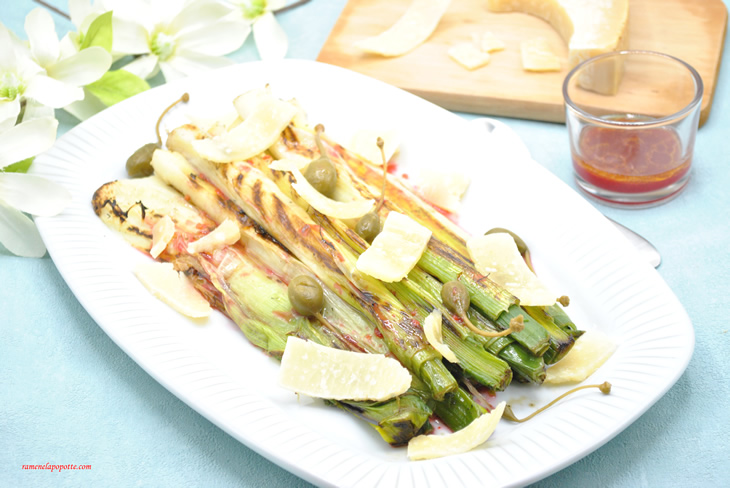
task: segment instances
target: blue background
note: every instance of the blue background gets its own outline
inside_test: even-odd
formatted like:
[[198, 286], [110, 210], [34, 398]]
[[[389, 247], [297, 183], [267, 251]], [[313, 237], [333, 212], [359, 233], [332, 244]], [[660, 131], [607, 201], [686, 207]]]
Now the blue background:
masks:
[[[13, 256], [0, 247], [0, 486], [191, 486], [222, 487], [311, 486], [233, 439], [165, 390], [121, 351], [89, 317], [61, 278], [50, 258], [26, 259]], [[730, 67], [726, 58], [719, 77], [711, 117], [698, 134], [692, 180], [677, 199], [656, 208], [630, 211], [599, 206], [600, 210], [649, 238], [662, 252], [661, 274], [687, 310], [696, 330], [696, 349], [688, 368], [673, 388], [644, 415], [605, 446], [567, 468], [533, 485], [539, 487], [589, 486], [620, 487], [730, 486], [730, 344], [728, 316], [722, 315], [730, 310], [729, 264], [730, 156]], [[315, 59], [341, 11], [346, 0], [316, 1], [277, 16], [290, 38], [289, 58]], [[502, 118], [519, 133], [539, 163], [574, 187], [564, 125]], [[24, 17], [37, 5], [29, 0], [1, 0], [0, 21], [22, 37]], [[20, 470], [23, 464], [47, 464], [91, 464], [91, 471], [51, 472]], [[230, 56], [240, 62], [259, 59], [251, 36], [240, 51]], [[59, 111], [60, 135], [74, 125], [76, 120]], [[73, 27], [69, 21], [54, 14], [59, 36]], [[66, 1], [54, 3], [67, 11]], [[725, 59], [730, 52], [726, 38]]]

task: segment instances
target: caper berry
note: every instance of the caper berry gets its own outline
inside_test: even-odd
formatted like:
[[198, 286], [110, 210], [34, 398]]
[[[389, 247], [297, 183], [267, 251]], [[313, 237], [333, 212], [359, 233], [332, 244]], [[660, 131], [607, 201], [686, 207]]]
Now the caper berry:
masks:
[[486, 235], [496, 233], [506, 233], [510, 235], [516, 243], [519, 253], [523, 256], [528, 250], [528, 248], [524, 241], [517, 235], [513, 232], [509, 230], [502, 228], [497, 227], [489, 230], [484, 234]]
[[463, 315], [469, 309], [470, 303], [470, 297], [466, 286], [462, 283], [456, 280], [444, 284], [441, 291], [441, 296], [443, 304], [450, 311], [458, 315]]
[[320, 158], [311, 162], [307, 167], [303, 175], [313, 187], [320, 193], [330, 198], [335, 190], [337, 179], [337, 173], [334, 164], [326, 158]]
[[290, 281], [288, 288], [288, 297], [294, 309], [300, 314], [305, 316], [309, 316], [317, 314], [322, 310], [324, 302], [322, 287], [315, 279], [307, 275], [299, 275]]
[[368, 212], [359, 219], [355, 227], [355, 232], [367, 242], [371, 244], [374, 239], [381, 231], [380, 218], [376, 212]]
[[157, 143], [147, 143], [135, 151], [128, 159], [126, 163], [126, 168], [128, 175], [132, 178], [144, 177], [149, 176], [153, 173], [153, 169], [150, 163], [155, 150], [161, 148], [161, 145]]

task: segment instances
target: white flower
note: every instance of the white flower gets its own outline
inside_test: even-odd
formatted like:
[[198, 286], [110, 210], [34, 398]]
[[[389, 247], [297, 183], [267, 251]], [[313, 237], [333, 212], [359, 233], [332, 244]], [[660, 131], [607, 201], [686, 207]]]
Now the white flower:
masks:
[[0, 24], [0, 130], [7, 129], [15, 124], [21, 109], [21, 102], [25, 102], [26, 113], [23, 120], [52, 115], [52, 109], [61, 108], [84, 97], [83, 91], [80, 87], [99, 79], [111, 66], [111, 56], [101, 47], [91, 47], [64, 57], [61, 53], [60, 44], [51, 15], [43, 9], [39, 8], [30, 12], [26, 18], [25, 29], [29, 40], [27, 44], [21, 41]]
[[[34, 215], [51, 216], [60, 213], [70, 201], [70, 194], [63, 188], [43, 178], [32, 175], [16, 173], [5, 173], [0, 170], [0, 242], [11, 252], [17, 255], [27, 257], [41, 257], [46, 253], [46, 249], [34, 223], [24, 212]], [[0, 168], [36, 155], [51, 147], [55, 141], [58, 122], [52, 117], [42, 117], [18, 124], [6, 130], [0, 130], [0, 147], [4, 148], [0, 154]]]
[[285, 32], [276, 20], [273, 12], [285, 6], [285, 0], [229, 0], [243, 19], [252, 26], [254, 38], [261, 60], [283, 59], [288, 49], [288, 39]]
[[29, 39], [30, 51], [33, 60], [45, 70], [46, 76], [39, 76], [33, 81], [43, 80], [43, 85], [46, 91], [53, 94], [53, 99], [49, 99], [47, 103], [42, 100], [38, 101], [54, 108], [60, 108], [84, 97], [83, 91], [81, 87], [97, 80], [110, 68], [112, 60], [111, 55], [102, 47], [94, 46], [75, 52], [62, 54], [60, 42], [55, 30], [54, 22], [48, 11], [42, 8], [36, 8], [29, 13], [25, 22], [25, 30]]
[[111, 5], [114, 12], [114, 50], [125, 51], [129, 54], [141, 54], [138, 58], [122, 68], [142, 78], [151, 78], [161, 69], [167, 81], [187, 76], [203, 70], [231, 65], [234, 61], [221, 57], [236, 50], [242, 45], [250, 30], [247, 24], [239, 20], [224, 17], [231, 13], [228, 7], [214, 0], [195, 0], [186, 3], [161, 0], [118, 0]]

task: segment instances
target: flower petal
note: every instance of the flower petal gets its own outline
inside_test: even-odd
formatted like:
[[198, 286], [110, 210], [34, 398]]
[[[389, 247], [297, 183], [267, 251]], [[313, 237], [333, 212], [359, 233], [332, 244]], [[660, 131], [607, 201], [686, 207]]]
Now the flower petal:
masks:
[[0, 46], [3, 46], [0, 50], [0, 72], [9, 71], [15, 71], [17, 67], [17, 63], [14, 49], [10, 47], [13, 46], [13, 42], [11, 38], [10, 33], [4, 25], [0, 22]]
[[253, 33], [255, 42], [260, 56], [262, 60], [274, 60], [284, 58], [288, 49], [288, 39], [285, 32], [276, 20], [273, 13], [267, 12], [260, 17], [253, 25]]
[[212, 56], [186, 51], [178, 50], [175, 56], [167, 62], [161, 63], [161, 67], [165, 76], [166, 81], [169, 81], [211, 69], [215, 69], [236, 64], [231, 59], [220, 57]]
[[123, 69], [143, 79], [151, 78], [153, 76], [159, 71], [158, 60], [157, 56], [153, 54], [148, 54], [138, 58], [120, 68]]
[[24, 96], [35, 100], [45, 105], [55, 108], [61, 108], [75, 101], [83, 98], [83, 92], [81, 88], [67, 84], [50, 77], [43, 75], [38, 75], [33, 77], [25, 91]]
[[169, 32], [176, 32], [180, 33], [189, 29], [194, 29], [208, 26], [215, 23], [223, 17], [231, 12], [231, 8], [215, 0], [197, 0], [190, 3], [179, 12], [169, 24]]
[[17, 97], [13, 100], [0, 100], [0, 134], [15, 125], [20, 109], [20, 97]]
[[111, 55], [103, 48], [99, 46], [93, 46], [82, 50], [75, 54], [47, 68], [47, 75], [57, 80], [73, 86], [82, 86], [93, 82], [97, 80], [110, 68], [112, 61]]
[[45, 246], [33, 221], [21, 212], [7, 205], [0, 199], [0, 242], [13, 254], [24, 257], [42, 257], [46, 252]]
[[115, 54], [141, 54], [150, 52], [149, 41], [149, 34], [143, 25], [114, 16], [112, 19], [113, 29], [113, 44], [112, 49]]
[[90, 14], [94, 12], [94, 9], [91, 4], [90, 0], [69, 0], [68, 5], [70, 17], [72, 22], [77, 29], [80, 29], [84, 21]]
[[55, 29], [55, 25], [53, 19], [47, 10], [39, 7], [32, 10], [27, 16], [25, 20], [25, 30], [29, 40], [31, 52], [36, 61], [42, 66], [45, 67], [56, 62], [59, 56], [59, 40]]
[[0, 154], [0, 168], [39, 154], [52, 146], [55, 141], [58, 122], [56, 119], [49, 117], [31, 120], [17, 125], [1, 133], [0, 134], [0, 147], [4, 148]]
[[225, 55], [230, 53], [239, 49], [247, 37], [251, 29], [249, 25], [241, 21], [222, 21], [217, 23], [191, 30], [186, 31], [177, 37], [178, 42], [177, 47], [187, 51], [193, 51], [197, 53], [218, 56]]
[[55, 114], [54, 109], [45, 105], [41, 104], [36, 101], [31, 99], [27, 99], [21, 122], [29, 121], [34, 119], [45, 118], [54, 118]]
[[65, 107], [63, 109], [81, 121], [83, 121], [108, 107], [98, 98], [85, 89], [84, 92], [84, 99], [75, 102]]
[[4, 202], [21, 211], [34, 215], [51, 217], [59, 214], [71, 201], [71, 194], [63, 187], [47, 179], [34, 175], [19, 173], [0, 173], [0, 197]]

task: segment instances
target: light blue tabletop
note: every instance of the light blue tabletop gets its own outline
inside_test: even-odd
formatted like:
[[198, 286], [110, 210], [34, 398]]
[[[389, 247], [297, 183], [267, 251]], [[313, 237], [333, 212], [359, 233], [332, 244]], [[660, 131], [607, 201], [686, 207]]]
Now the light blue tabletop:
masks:
[[[230, 437], [162, 387], [114, 344], [89, 316], [66, 285], [48, 256], [40, 260], [15, 257], [0, 247], [0, 487], [71, 486], [190, 486], [219, 487], [311, 486]], [[681, 196], [663, 206], [641, 210], [620, 210], [599, 206], [600, 210], [649, 238], [659, 249], [664, 259], [659, 271], [689, 313], [696, 332], [696, 351], [687, 369], [676, 385], [638, 420], [604, 446], [578, 462], [535, 484], [539, 487], [657, 487], [730, 486], [730, 324], [723, 314], [730, 311], [730, 107], [730, 40], [725, 40], [725, 58], [716, 91], [712, 114], [697, 139], [692, 180]], [[290, 38], [289, 58], [315, 59], [346, 0], [316, 0], [307, 5], [277, 16]], [[573, 187], [566, 132], [563, 125], [520, 120], [502, 119], [518, 132], [539, 162]], [[0, 21], [22, 37], [24, 16], [37, 5], [29, 0], [1, 0]], [[91, 464], [91, 470], [62, 472], [22, 471], [23, 464]], [[242, 50], [231, 56], [241, 62], [259, 58], [250, 37]], [[59, 112], [61, 134], [74, 126], [74, 119]], [[72, 24], [54, 13], [58, 34], [63, 35]], [[58, 1], [53, 3], [67, 11], [66, 2]]]

